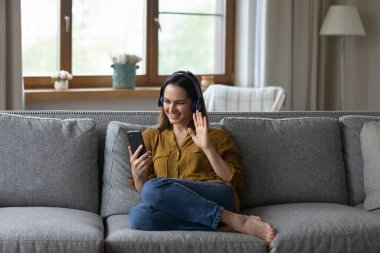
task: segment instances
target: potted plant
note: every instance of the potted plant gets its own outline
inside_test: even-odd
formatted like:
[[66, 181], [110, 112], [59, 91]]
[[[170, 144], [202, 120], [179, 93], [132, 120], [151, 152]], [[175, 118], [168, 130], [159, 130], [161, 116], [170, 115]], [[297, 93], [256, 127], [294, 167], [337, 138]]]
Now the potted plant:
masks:
[[113, 69], [112, 86], [115, 88], [135, 88], [136, 69], [140, 67], [135, 64], [142, 60], [139, 56], [134, 55], [125, 53], [126, 54], [118, 54], [110, 55], [113, 63], [111, 66]]
[[54, 83], [54, 88], [57, 90], [67, 90], [69, 86], [69, 80], [71, 80], [73, 79], [73, 75], [67, 71], [65, 70], [61, 70], [51, 76], [51, 81], [53, 85]]

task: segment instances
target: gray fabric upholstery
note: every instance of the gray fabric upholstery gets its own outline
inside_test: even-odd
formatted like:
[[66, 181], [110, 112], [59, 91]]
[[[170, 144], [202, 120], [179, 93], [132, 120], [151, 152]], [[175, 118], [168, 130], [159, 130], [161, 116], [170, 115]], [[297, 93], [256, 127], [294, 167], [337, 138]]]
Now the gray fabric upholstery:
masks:
[[206, 253], [213, 252], [220, 252], [243, 253], [247, 252], [262, 253], [267, 252], [267, 248], [265, 242], [254, 237], [237, 233], [189, 231], [143, 231], [133, 230], [128, 227], [128, 215], [115, 215], [107, 218], [105, 223], [106, 227], [105, 252], [120, 253], [132, 252], [137, 253], [146, 253], [153, 252], [172, 253], [176, 252], [181, 253], [202, 252]]
[[380, 216], [380, 209], [376, 209], [369, 212], [371, 212], [372, 213]]
[[298, 203], [296, 204], [288, 204], [268, 206], [254, 208], [244, 211], [245, 214], [253, 214], [258, 215], [273, 225], [278, 233], [273, 242], [273, 249], [269, 252], [274, 253], [302, 253], [306, 252], [321, 253], [335, 253], [380, 252], [380, 242], [379, 238], [380, 230], [380, 216], [369, 212], [363, 211], [353, 207], [336, 204], [326, 203]]
[[0, 206], [47, 206], [73, 208], [94, 212], [98, 212], [99, 196], [99, 187], [97, 153], [97, 134], [94, 120], [87, 119], [69, 119], [65, 120], [30, 117], [0, 114], [0, 202]]
[[99, 253], [103, 252], [103, 241], [104, 235], [102, 218], [98, 215], [90, 212], [63, 208], [33, 207], [11, 207], [7, 208], [0, 208], [0, 253], [16, 253], [14, 252], [26, 253]]
[[262, 205], [295, 202], [320, 202], [347, 203], [347, 190], [343, 159], [339, 125], [337, 119], [327, 118], [315, 118], [281, 119], [277, 120], [253, 118], [224, 118], [221, 125], [229, 132], [240, 150], [241, 161], [246, 177], [245, 187], [240, 195], [242, 209]]
[[[99, 144], [98, 149], [100, 167], [103, 168], [103, 162], [104, 144], [107, 127], [110, 121], [118, 121], [128, 123], [144, 125], [152, 125], [156, 124], [159, 113], [158, 111], [108, 111], [104, 110], [94, 111], [56, 111], [47, 110], [43, 111], [0, 111], [0, 113], [3, 112], [19, 115], [25, 115], [38, 117], [67, 119], [68, 118], [91, 118], [96, 122], [96, 126], [98, 133]], [[301, 111], [283, 111], [279, 112], [208, 112], [209, 122], [217, 122], [226, 117], [249, 117], [272, 118], [285, 118], [308, 117], [327, 117], [338, 118], [345, 115], [355, 115], [380, 116], [380, 112], [357, 111], [353, 112], [345, 111], [307, 111], [309, 112]]]
[[364, 167], [363, 169], [364, 177], [364, 188], [366, 195], [364, 202], [364, 209], [369, 210], [380, 209], [380, 122], [377, 123], [373, 122], [366, 122], [363, 127], [360, 135], [361, 139], [361, 144]]
[[135, 125], [113, 121], [109, 123], [106, 136], [104, 158], [103, 184], [102, 189], [102, 200], [101, 213], [102, 217], [108, 217], [109, 215], [120, 214], [128, 214], [131, 208], [140, 202], [140, 197], [134, 186], [128, 184], [128, 178], [132, 177], [129, 159], [130, 159], [128, 149], [129, 143], [127, 137], [127, 130], [136, 130], [143, 131], [151, 126]]
[[341, 125], [343, 146], [344, 159], [346, 168], [347, 183], [349, 191], [349, 201], [350, 205], [356, 205], [364, 202], [365, 196], [363, 180], [364, 180], [363, 173], [363, 163], [361, 150], [360, 133], [364, 124], [367, 122], [380, 122], [380, 117], [362, 116], [347, 115], [340, 118], [339, 120]]
[[[127, 215], [114, 215], [109, 217], [104, 221], [109, 231], [103, 244], [102, 223], [100, 217], [92, 213], [68, 209], [31, 207], [21, 208], [0, 208], [0, 252], [101, 252], [105, 243], [106, 252], [192, 252], [266, 252], [265, 243], [252, 237], [236, 233], [192, 232], [179, 231], [163, 232], [155, 232], [135, 231], [128, 228]], [[360, 210], [360, 205], [357, 209], [331, 204], [317, 203], [313, 204], [289, 204], [259, 207], [242, 211], [263, 216], [264, 220], [271, 222], [279, 232], [274, 243], [275, 248], [270, 252], [379, 252], [380, 234], [378, 230], [379, 209], [367, 212]], [[110, 121], [119, 121], [145, 125], [153, 125], [156, 121], [159, 112], [66, 111], [12, 111], [11, 114], [28, 115], [49, 118], [90, 118], [95, 121], [98, 134], [98, 148], [101, 169], [103, 167], [103, 150], [107, 126]], [[338, 118], [344, 115], [350, 114], [374, 116], [380, 116], [378, 112], [281, 112], [277, 113], [209, 113], [210, 122], [214, 122], [228, 116], [275, 118], [304, 117], [321, 116]], [[353, 139], [355, 143], [350, 143], [350, 147], [357, 151], [361, 160], [359, 133], [363, 123], [374, 117], [359, 117], [359, 120], [355, 119], [353, 124], [355, 129], [345, 129], [346, 125], [341, 126], [344, 131], [354, 130]], [[364, 201], [363, 177], [355, 177], [355, 173], [350, 180], [355, 181], [354, 190], [349, 190], [355, 193], [362, 191], [363, 195], [354, 195], [358, 204]], [[22, 146], [19, 153], [34, 152]], [[295, 142], [300, 142], [305, 137], [296, 135]], [[343, 135], [347, 138], [344, 143], [351, 142], [349, 135]], [[324, 190], [322, 186], [315, 187], [315, 191]], [[239, 126], [236, 131], [244, 130], [244, 126]], [[329, 239], [330, 235], [340, 234]], [[353, 158], [346, 156], [346, 161]], [[331, 191], [333, 198], [336, 193]], [[332, 163], [329, 159], [325, 163]], [[268, 175], [278, 176], [273, 173]], [[290, 173], [290, 178], [295, 174]], [[313, 192], [310, 197], [315, 197]], [[0, 198], [3, 196], [0, 190]], [[319, 157], [320, 161], [325, 158]], [[0, 165], [0, 174], [2, 169]]]
[[[371, 210], [368, 212], [378, 215], [380, 215], [380, 209], [373, 209], [375, 210]], [[354, 207], [361, 210], [364, 210], [364, 203], [360, 203], [362, 204], [359, 204], [355, 206]]]

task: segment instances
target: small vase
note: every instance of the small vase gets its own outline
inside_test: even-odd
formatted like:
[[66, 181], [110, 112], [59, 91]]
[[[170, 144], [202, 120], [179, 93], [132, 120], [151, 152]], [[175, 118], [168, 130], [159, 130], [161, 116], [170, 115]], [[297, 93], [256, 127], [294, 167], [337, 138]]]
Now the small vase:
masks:
[[67, 90], [69, 85], [69, 84], [68, 80], [56, 80], [54, 84], [54, 88], [57, 90]]
[[214, 84], [214, 76], [201, 76], [201, 86], [204, 90], [207, 89], [208, 86], [212, 84]]

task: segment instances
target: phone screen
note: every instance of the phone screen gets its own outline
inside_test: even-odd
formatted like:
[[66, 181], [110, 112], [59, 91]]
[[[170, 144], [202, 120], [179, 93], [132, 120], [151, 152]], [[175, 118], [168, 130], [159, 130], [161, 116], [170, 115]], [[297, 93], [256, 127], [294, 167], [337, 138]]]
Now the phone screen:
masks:
[[131, 145], [132, 153], [136, 153], [135, 152], [140, 145], [143, 145], [143, 149], [140, 152], [139, 157], [145, 153], [146, 151], [143, 141], [143, 139], [140, 131], [128, 131], [127, 134], [130, 147]]

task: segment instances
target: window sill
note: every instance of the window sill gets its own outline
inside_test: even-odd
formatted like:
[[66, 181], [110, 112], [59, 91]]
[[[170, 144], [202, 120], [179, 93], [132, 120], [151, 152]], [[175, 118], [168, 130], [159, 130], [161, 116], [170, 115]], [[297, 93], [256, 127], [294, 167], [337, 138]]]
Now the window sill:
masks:
[[154, 98], [158, 98], [159, 92], [160, 87], [139, 87], [132, 89], [125, 89], [103, 88], [81, 88], [83, 89], [76, 88], [70, 89], [63, 91], [59, 91], [52, 89], [24, 89], [25, 101], [37, 101], [60, 100], [90, 100], [113, 99], [133, 99]]

